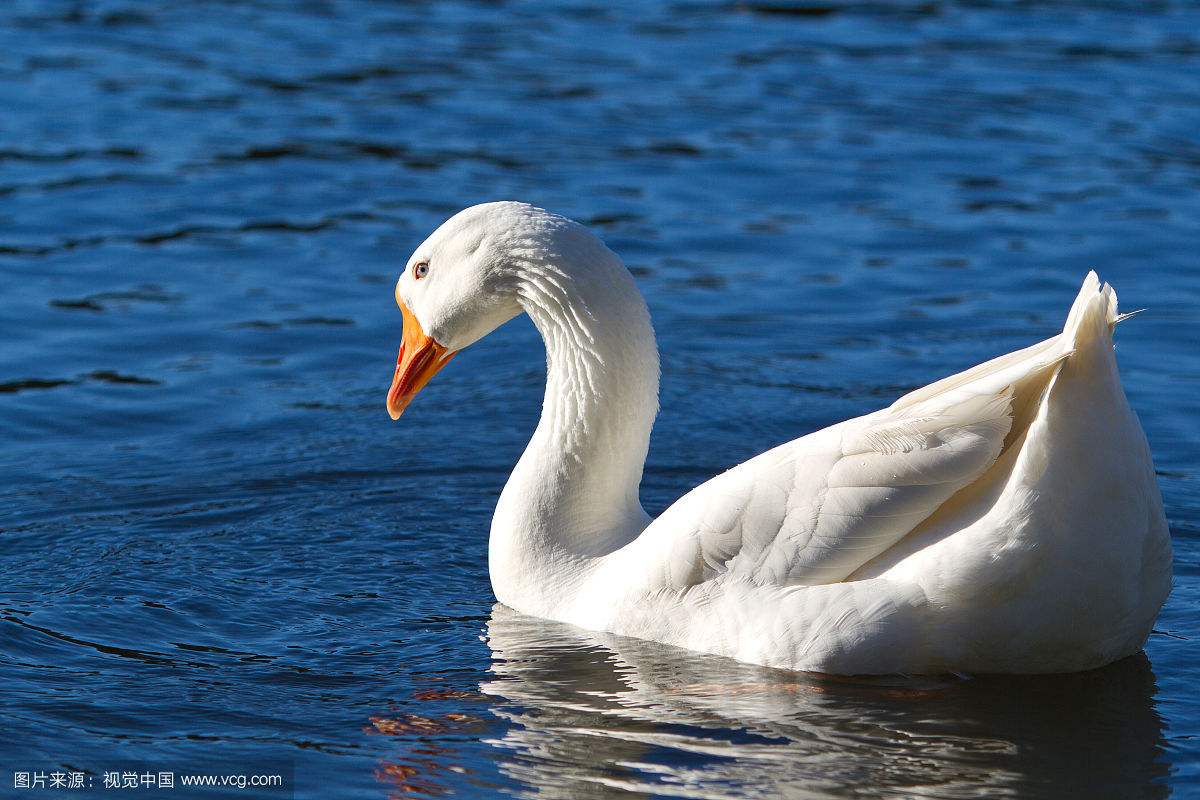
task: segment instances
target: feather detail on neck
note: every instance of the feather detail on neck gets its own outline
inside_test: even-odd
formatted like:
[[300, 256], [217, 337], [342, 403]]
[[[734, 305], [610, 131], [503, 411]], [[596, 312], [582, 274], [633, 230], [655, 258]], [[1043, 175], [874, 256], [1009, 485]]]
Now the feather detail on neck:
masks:
[[580, 566], [631, 541], [649, 521], [639, 501], [639, 486], [651, 428], [658, 408], [659, 359], [648, 312], [634, 281], [618, 258], [590, 235], [555, 260], [541, 259], [532, 250], [514, 264], [518, 300], [544, 339], [547, 359], [547, 379], [541, 419], [531, 440], [503, 492], [494, 517], [489, 550], [493, 585], [500, 600], [517, 592], [545, 591], [555, 583], [573, 572], [561, 566], [564, 559]]

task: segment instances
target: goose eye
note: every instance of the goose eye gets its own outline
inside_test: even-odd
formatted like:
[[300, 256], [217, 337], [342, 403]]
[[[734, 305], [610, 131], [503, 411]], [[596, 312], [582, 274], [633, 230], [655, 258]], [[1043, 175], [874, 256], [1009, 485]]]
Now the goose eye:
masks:
[[429, 266], [427, 262], [420, 262], [413, 267], [414, 275], [415, 279], [419, 280], [425, 277], [429, 271]]

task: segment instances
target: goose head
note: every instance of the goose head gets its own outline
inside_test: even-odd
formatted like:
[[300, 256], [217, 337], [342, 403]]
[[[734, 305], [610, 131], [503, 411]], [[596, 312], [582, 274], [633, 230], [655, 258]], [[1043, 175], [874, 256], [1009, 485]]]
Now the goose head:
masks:
[[456, 354], [522, 312], [521, 293], [524, 279], [541, 264], [564, 264], [597, 247], [608, 252], [599, 240], [578, 223], [527, 204], [504, 201], [473, 206], [454, 215], [430, 235], [412, 254], [396, 285], [395, 298], [403, 317], [402, 341], [386, 406], [392, 419], [398, 419], [412, 399]]

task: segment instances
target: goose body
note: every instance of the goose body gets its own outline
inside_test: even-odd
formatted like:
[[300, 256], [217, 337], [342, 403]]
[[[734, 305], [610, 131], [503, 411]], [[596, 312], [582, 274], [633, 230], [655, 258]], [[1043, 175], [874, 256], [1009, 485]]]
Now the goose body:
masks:
[[649, 314], [632, 278], [615, 254], [579, 224], [525, 204], [504, 202], [472, 207], [450, 219], [416, 250], [396, 289], [406, 328], [387, 407], [394, 418], [451, 356], [519, 313], [529, 314], [546, 344], [547, 384], [540, 423], [499, 499], [489, 541], [490, 576], [497, 599], [518, 611], [591, 629], [647, 639], [772, 667], [837, 673], [1062, 672], [1094, 668], [1139, 651], [1171, 586], [1171, 547], [1148, 445], [1120, 384], [1110, 337], [1118, 320], [1116, 292], [1089, 273], [1059, 335], [913, 391], [885, 408], [780, 445], [698, 486], [652, 521], [641, 507], [638, 491], [658, 394], [658, 356]]

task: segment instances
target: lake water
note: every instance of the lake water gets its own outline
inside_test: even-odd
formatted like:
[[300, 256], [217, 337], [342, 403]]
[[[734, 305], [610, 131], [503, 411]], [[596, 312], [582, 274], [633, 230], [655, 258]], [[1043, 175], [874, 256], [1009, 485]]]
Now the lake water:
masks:
[[[727, 2], [488, 2], [8, 0], [0, 11], [0, 609], [0, 787], [18, 797], [120, 795], [100, 784], [107, 771], [286, 774], [296, 797], [845, 797], [1184, 797], [1200, 795], [1200, 248], [1200, 3], [754, 0]], [[383, 408], [401, 330], [391, 286], [413, 246], [465, 204], [522, 198], [589, 223], [628, 262], [648, 299], [663, 352], [663, 411], [652, 441], [643, 498], [654, 514], [702, 479], [784, 440], [887, 404], [906, 390], [1055, 333], [1089, 267], [1118, 288], [1124, 309], [1149, 308], [1117, 332], [1121, 373], [1153, 447], [1176, 549], [1176, 585], [1144, 654], [1095, 673], [1067, 677], [835, 679], [783, 673], [531, 620], [493, 606], [486, 570], [486, 535], [495, 499], [537, 419], [543, 378], [541, 345], [523, 320], [460, 355], [394, 425]], [[14, 773], [84, 772], [91, 790], [14, 789]], [[176, 788], [127, 796], [251, 796], [249, 790]]]

